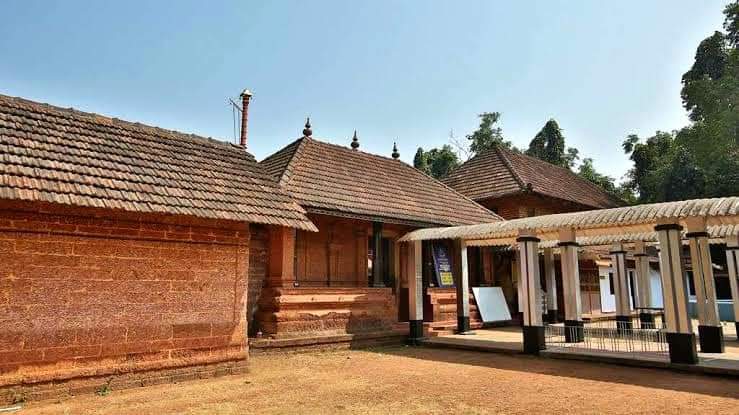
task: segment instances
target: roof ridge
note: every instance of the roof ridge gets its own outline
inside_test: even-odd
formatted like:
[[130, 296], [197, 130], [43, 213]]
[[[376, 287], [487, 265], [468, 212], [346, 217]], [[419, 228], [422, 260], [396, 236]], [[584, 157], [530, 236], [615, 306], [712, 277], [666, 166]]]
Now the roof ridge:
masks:
[[418, 169], [412, 166], [402, 163], [410, 168], [430, 178], [462, 198], [467, 200], [471, 202], [481, 209], [485, 211], [486, 213], [491, 214], [501, 220], [506, 220], [500, 216], [496, 213], [486, 208], [471, 198], [459, 192], [450, 186], [446, 184], [442, 181], [433, 177]]
[[474, 204], [478, 208], [487, 213], [497, 217], [503, 220], [503, 218], [466, 196], [447, 185], [440, 180], [398, 159], [394, 159], [380, 155], [359, 150], [355, 150], [347, 147], [336, 144], [313, 139], [315, 141], [319, 143], [326, 144], [345, 150], [353, 152], [357, 152], [374, 157], [396, 163], [400, 163], [405, 169], [422, 175], [430, 179], [434, 182], [451, 191], [462, 198]]
[[518, 173], [516, 172], [507, 156], [503, 152], [500, 145], [494, 145], [493, 149], [502, 159], [504, 164], [511, 174], [516, 182], [520, 185], [521, 190], [525, 190], [528, 188], [528, 184], [524, 182]]
[[278, 185], [282, 188], [288, 185], [293, 176], [294, 171], [293, 169], [299, 162], [304, 150], [307, 141], [312, 140], [310, 137], [304, 136], [294, 141], [290, 145], [297, 143], [295, 149], [292, 153], [289, 160], [285, 166], [281, 175], [278, 181]]
[[354, 149], [349, 147], [315, 138], [311, 137], [306, 137], [319, 144], [328, 145], [339, 149], [343, 151], [354, 153], [358, 153], [381, 159], [390, 161], [395, 162], [400, 162], [407, 165], [408, 164], [401, 160], [388, 157], [379, 154], [367, 152], [359, 149]]
[[584, 183], [586, 183], [593, 188], [603, 192], [614, 200], [622, 204], [624, 201], [592, 182], [586, 179], [573, 171], [569, 168], [555, 164], [521, 152], [522, 153], [516, 153], [516, 155], [533, 161], [537, 163], [543, 164], [550, 168], [555, 168], [560, 170]]
[[0, 93], [0, 104], [4, 101], [19, 105], [26, 105], [44, 108], [46, 110], [63, 114], [68, 114], [85, 121], [100, 125], [107, 125], [124, 129], [129, 131], [138, 132], [142, 131], [151, 133], [159, 138], [166, 139], [172, 139], [165, 134], [173, 134], [183, 140], [188, 139], [199, 142], [209, 143], [232, 151], [236, 150], [243, 151], [241, 147], [233, 143], [192, 133], [169, 129], [119, 118], [98, 113], [83, 111], [72, 107], [66, 108], [52, 104], [35, 101], [20, 97], [11, 96]]
[[[289, 192], [298, 203], [307, 209], [336, 209], [341, 211], [407, 220], [411, 216], [415, 222], [429, 222], [429, 218], [439, 216], [432, 222], [440, 224], [454, 224], [478, 222], [491, 222], [502, 219], [466, 196], [440, 181], [420, 171], [404, 161], [364, 151], [360, 151], [312, 137], [303, 137], [275, 153], [260, 163], [269, 164], [275, 179], [279, 179], [279, 186]], [[399, 193], [394, 195], [388, 193], [388, 188]], [[426, 192], [419, 197], [419, 191]], [[327, 191], [335, 192], [327, 195]]]
[[0, 95], [0, 143], [4, 145], [0, 155], [6, 159], [6, 169], [0, 173], [0, 199], [47, 203], [119, 210], [142, 213], [180, 215], [210, 219], [288, 226], [315, 231], [315, 227], [305, 215], [305, 211], [258, 166], [252, 155], [240, 147], [201, 137], [100, 116], [57, 107], [28, 100]]

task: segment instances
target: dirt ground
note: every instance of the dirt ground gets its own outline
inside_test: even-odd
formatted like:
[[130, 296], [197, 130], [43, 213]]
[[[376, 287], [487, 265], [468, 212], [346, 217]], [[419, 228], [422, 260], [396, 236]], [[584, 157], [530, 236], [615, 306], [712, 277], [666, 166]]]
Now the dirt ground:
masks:
[[650, 413], [739, 413], [739, 381], [651, 369], [638, 369], [608, 365], [530, 357], [423, 348], [392, 347], [373, 350], [301, 353], [251, 357], [249, 374], [111, 392], [108, 396], [86, 395], [59, 402], [31, 403], [17, 414], [155, 414], [354, 413], [378, 414], [479, 413]]

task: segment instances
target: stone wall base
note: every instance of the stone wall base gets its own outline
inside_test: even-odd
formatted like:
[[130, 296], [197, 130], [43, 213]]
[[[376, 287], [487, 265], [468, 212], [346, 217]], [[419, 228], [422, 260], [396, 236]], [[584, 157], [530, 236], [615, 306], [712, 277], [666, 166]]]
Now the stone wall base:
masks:
[[308, 338], [379, 332], [392, 330], [397, 321], [398, 314], [394, 296], [391, 288], [304, 288], [267, 288], [263, 290], [256, 316], [257, 329], [264, 338], [283, 339]]
[[335, 350], [361, 349], [374, 347], [400, 345], [404, 344], [408, 336], [407, 329], [400, 331], [389, 331], [373, 333], [352, 334], [306, 337], [286, 339], [256, 338], [250, 339], [250, 355], [279, 353], [286, 352], [299, 352]]
[[88, 376], [63, 380], [52, 380], [34, 383], [26, 383], [14, 385], [8, 385], [0, 387], [0, 406], [9, 405], [32, 401], [69, 398], [78, 395], [96, 393], [106, 393], [124, 389], [193, 380], [247, 372], [247, 359], [240, 360], [181, 367], [94, 376]]

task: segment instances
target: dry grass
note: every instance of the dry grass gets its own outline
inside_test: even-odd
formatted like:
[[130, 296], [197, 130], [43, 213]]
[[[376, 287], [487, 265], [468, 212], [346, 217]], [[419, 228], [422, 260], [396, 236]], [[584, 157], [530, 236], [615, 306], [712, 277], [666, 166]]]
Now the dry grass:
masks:
[[252, 357], [249, 374], [112, 392], [109, 396], [81, 396], [65, 401], [30, 404], [21, 414], [165, 414], [344, 413], [391, 414], [412, 413], [608, 413], [739, 413], [739, 381], [647, 369], [638, 369], [589, 363], [460, 351], [400, 347], [374, 350], [306, 353]]

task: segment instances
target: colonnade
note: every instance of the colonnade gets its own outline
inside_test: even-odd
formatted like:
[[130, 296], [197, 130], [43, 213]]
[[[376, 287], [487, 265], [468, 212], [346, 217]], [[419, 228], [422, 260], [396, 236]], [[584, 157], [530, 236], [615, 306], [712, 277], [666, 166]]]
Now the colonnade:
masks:
[[[683, 227], [678, 223], [658, 223], [654, 228], [657, 237], [664, 309], [664, 323], [671, 362], [693, 364], [698, 362], [696, 338], [688, 311], [689, 294], [683, 266], [682, 253]], [[697, 298], [699, 343], [702, 352], [723, 353], [723, 334], [719, 320], [708, 236], [704, 220], [686, 220], [688, 227], [686, 237], [690, 246], [690, 255]], [[517, 267], [520, 295], [520, 308], [523, 312], [523, 348], [526, 353], [537, 354], [546, 347], [539, 260], [539, 239], [535, 231], [519, 232], [516, 242], [519, 258]], [[633, 330], [626, 260], [627, 253], [633, 255], [635, 263], [635, 289], [634, 308], [638, 310], [641, 327], [654, 327], [654, 314], [650, 311], [651, 294], [649, 258], [643, 241], [633, 241], [633, 249], [628, 251], [625, 243], [612, 244], [610, 252], [614, 277], [617, 328], [621, 333]], [[565, 342], [583, 342], [583, 323], [580, 294], [577, 235], [574, 229], [559, 230], [559, 244], [563, 290]], [[410, 242], [409, 257], [409, 274], [410, 343], [418, 343], [423, 336], [423, 306], [421, 241]], [[469, 331], [469, 281], [465, 240], [458, 240], [461, 259], [461, 276], [457, 291], [458, 331], [464, 333]], [[727, 260], [734, 306], [735, 320], [739, 319], [739, 235], [731, 235], [727, 240]], [[557, 298], [553, 249], [543, 249], [548, 309], [556, 311], [545, 316], [551, 322], [556, 321]]]

